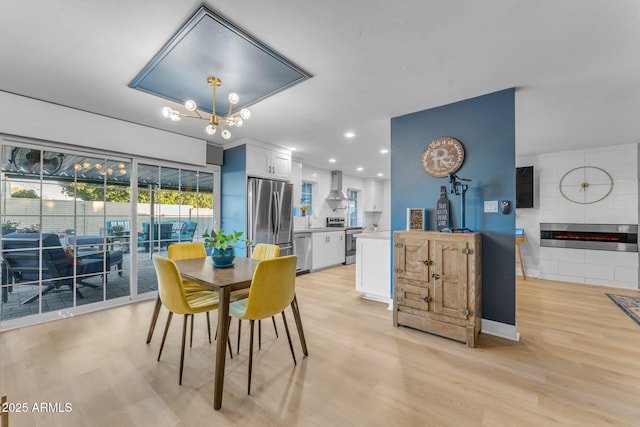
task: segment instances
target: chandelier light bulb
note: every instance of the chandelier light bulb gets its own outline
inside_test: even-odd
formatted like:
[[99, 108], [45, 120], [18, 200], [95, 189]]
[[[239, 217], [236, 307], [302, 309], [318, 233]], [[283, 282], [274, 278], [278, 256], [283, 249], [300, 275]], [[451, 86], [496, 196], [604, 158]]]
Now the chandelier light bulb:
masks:
[[197, 104], [192, 100], [187, 100], [184, 105], [187, 110], [192, 112], [196, 110], [197, 108]]
[[228, 95], [228, 99], [231, 104], [236, 104], [239, 102], [239, 98], [238, 94], [232, 92]]
[[128, 172], [124, 169], [120, 169], [119, 172], [121, 175], [124, 175]]
[[243, 108], [240, 112], [240, 117], [241, 115], [242, 119], [246, 120], [250, 118], [251, 114], [249, 110], [245, 108]]
[[170, 119], [172, 115], [176, 113], [176, 111], [174, 111], [169, 107], [164, 107], [162, 110], [162, 115], [168, 119]]
[[82, 165], [81, 165], [78, 163], [77, 162], [74, 166], [74, 169], [77, 171], [82, 169]]
[[214, 135], [216, 132], [216, 127], [210, 124], [205, 129], [206, 132], [210, 135]]
[[230, 139], [231, 135], [231, 132], [229, 130], [225, 129], [226, 130], [223, 130], [221, 134], [224, 139]]
[[238, 127], [242, 127], [243, 123], [243, 119], [239, 117], [236, 117], [235, 122], [235, 126]]
[[171, 120], [176, 121], [178, 121], [182, 118], [178, 115], [180, 114], [176, 111], [173, 111], [171, 115]]

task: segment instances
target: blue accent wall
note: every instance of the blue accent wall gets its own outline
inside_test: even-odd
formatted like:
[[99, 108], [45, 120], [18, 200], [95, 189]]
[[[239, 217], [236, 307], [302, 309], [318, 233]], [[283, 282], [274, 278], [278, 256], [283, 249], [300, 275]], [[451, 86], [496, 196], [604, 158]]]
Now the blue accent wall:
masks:
[[[247, 220], [247, 192], [246, 169], [246, 146], [242, 145], [223, 151], [223, 163], [221, 177], [221, 228], [227, 233], [234, 231], [242, 231], [246, 238], [247, 232], [246, 228]], [[246, 256], [245, 248], [237, 247], [236, 252], [237, 256]]]
[[[482, 318], [515, 326], [515, 270], [514, 266], [515, 250], [514, 236], [515, 230], [515, 133], [514, 88], [391, 119], [391, 230], [406, 230], [406, 208], [425, 208], [429, 210], [429, 230], [436, 230], [436, 203], [440, 195], [440, 187], [444, 185], [449, 191], [449, 178], [434, 178], [423, 171], [420, 161], [421, 155], [428, 143], [437, 138], [447, 136], [459, 139], [465, 150], [464, 163], [456, 173], [459, 177], [471, 179], [466, 196], [466, 226], [474, 231], [482, 233]], [[448, 192], [452, 227], [460, 227], [461, 197]], [[501, 213], [484, 213], [484, 201], [497, 201], [508, 200], [511, 204], [510, 212], [506, 215]]]

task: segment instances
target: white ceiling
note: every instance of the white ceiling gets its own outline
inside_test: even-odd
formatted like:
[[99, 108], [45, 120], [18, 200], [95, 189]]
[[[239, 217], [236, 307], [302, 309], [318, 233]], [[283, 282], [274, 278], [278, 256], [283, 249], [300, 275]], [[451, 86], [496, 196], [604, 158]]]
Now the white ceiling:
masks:
[[[307, 165], [369, 177], [381, 172], [389, 176], [389, 157], [378, 152], [390, 145], [390, 118], [512, 87], [516, 88], [516, 150], [519, 155], [640, 142], [640, 3], [636, 0], [484, 0], [376, 0], [328, 0], [317, 2], [289, 0], [209, 0], [206, 5], [313, 74], [313, 78], [252, 106], [252, 117], [241, 129], [234, 129], [234, 139], [247, 138], [298, 149], [293, 155]], [[163, 118], [160, 112], [166, 101], [126, 86], [202, 3], [197, 0], [54, 0], [6, 0], [0, 7], [0, 90], [2, 90], [223, 144], [222, 138], [205, 135], [201, 121], [172, 122]], [[350, 129], [358, 135], [350, 142], [342, 135]], [[331, 156], [338, 160], [333, 165], [327, 162]], [[355, 172], [357, 166], [365, 167], [362, 173]]]

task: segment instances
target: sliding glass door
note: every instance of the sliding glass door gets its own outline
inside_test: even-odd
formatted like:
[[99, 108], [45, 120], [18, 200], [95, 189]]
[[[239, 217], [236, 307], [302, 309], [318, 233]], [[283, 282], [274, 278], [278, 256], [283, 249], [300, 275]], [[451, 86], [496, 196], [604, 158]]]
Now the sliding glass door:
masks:
[[130, 296], [130, 275], [123, 257], [122, 247], [105, 232], [105, 221], [109, 215], [130, 214], [130, 162], [112, 157], [90, 156], [63, 150], [54, 150], [25, 145], [3, 145], [2, 150], [1, 206], [2, 230], [2, 293], [0, 320], [4, 320], [52, 312], [66, 313], [74, 307]]
[[135, 159], [40, 146], [23, 141], [9, 142], [5, 140], [0, 150], [2, 165], [0, 176], [0, 219], [2, 223], [0, 284], [0, 331], [6, 324], [24, 324], [123, 303], [155, 295], [157, 282], [151, 259], [153, 253], [167, 254], [167, 247], [176, 242], [198, 241], [204, 230], [213, 227], [215, 170], [178, 167], [168, 164], [140, 163]]
[[141, 163], [138, 167], [138, 197], [137, 212], [138, 232], [137, 293], [142, 294], [157, 291], [157, 282], [151, 259], [155, 252], [165, 256], [167, 248], [172, 243], [199, 241], [204, 231], [213, 227], [214, 209], [214, 174], [210, 172]]

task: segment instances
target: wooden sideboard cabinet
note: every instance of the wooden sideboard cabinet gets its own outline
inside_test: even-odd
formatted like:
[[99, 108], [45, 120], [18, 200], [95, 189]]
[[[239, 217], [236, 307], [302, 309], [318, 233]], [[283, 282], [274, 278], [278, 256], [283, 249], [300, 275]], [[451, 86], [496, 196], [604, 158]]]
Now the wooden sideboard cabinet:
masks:
[[395, 231], [394, 236], [394, 302], [393, 318], [395, 326], [406, 326], [464, 342], [470, 347], [475, 347], [476, 339], [481, 327], [481, 283], [482, 279], [481, 262], [481, 233], [446, 233], [431, 231]]

